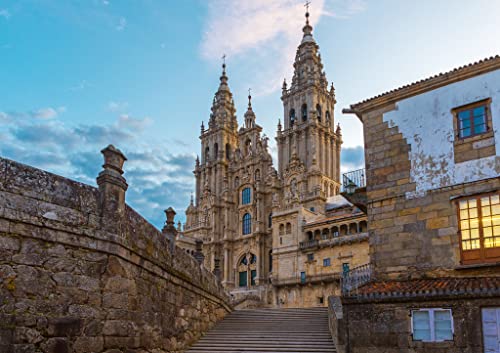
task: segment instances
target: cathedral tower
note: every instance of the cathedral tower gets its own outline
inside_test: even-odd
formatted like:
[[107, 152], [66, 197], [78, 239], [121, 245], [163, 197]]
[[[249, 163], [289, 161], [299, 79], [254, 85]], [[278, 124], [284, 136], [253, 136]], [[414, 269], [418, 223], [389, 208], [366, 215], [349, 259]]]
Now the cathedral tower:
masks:
[[327, 197], [337, 194], [340, 186], [340, 172], [339, 167], [341, 140], [340, 127], [335, 132], [334, 115], [335, 95], [333, 83], [329, 89], [319, 51], [319, 47], [312, 36], [312, 27], [309, 23], [309, 13], [306, 13], [306, 24], [303, 28], [303, 38], [297, 50], [294, 65], [294, 72], [290, 88], [284, 81], [282, 91], [282, 99], [284, 110], [284, 127], [279, 122], [277, 135], [278, 155], [279, 163], [278, 168], [284, 184], [285, 203], [298, 202], [309, 208], [320, 207]]

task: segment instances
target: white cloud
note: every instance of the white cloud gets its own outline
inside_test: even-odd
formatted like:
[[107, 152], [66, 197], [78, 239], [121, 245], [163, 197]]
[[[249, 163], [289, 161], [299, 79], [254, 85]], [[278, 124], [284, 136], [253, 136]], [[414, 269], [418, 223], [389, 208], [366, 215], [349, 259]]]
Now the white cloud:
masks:
[[4, 17], [5, 19], [9, 19], [11, 17], [11, 13], [6, 9], [0, 9], [0, 17]]
[[[219, 60], [224, 53], [228, 56], [228, 65], [238, 59], [244, 60], [244, 66], [260, 68], [253, 78], [254, 82], [249, 82], [250, 86], [254, 87], [256, 95], [261, 95], [273, 92], [280, 87], [284, 77], [292, 74], [292, 64], [296, 49], [300, 41], [302, 34], [301, 30], [305, 23], [305, 12], [303, 0], [244, 0], [240, 1], [228, 0], [213, 0], [209, 5], [209, 11], [201, 46], [201, 53], [204, 58], [210, 60]], [[364, 9], [365, 0], [315, 0], [309, 9], [310, 15], [310, 23], [314, 27], [322, 15], [346, 18]]]
[[123, 31], [125, 28], [127, 24], [127, 22], [126, 18], [122, 17], [121, 16], [118, 22], [118, 23], [115, 28], [118, 31]]
[[111, 112], [121, 112], [128, 108], [128, 102], [123, 102], [109, 101], [107, 104], [107, 110]]
[[65, 112], [66, 111], [66, 107], [59, 107], [57, 108], [48, 107], [44, 108], [41, 108], [31, 113], [32, 117], [40, 119], [51, 119], [56, 117], [61, 113]]
[[127, 114], [123, 114], [119, 116], [119, 117], [117, 125], [120, 129], [126, 129], [126, 130], [142, 132], [144, 129], [146, 127], [152, 123], [152, 119], [150, 117], [138, 118], [134, 118]]

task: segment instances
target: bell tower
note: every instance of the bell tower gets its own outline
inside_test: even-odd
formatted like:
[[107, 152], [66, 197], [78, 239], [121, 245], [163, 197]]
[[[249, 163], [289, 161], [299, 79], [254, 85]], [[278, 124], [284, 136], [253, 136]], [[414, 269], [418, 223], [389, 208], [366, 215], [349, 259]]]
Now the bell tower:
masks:
[[328, 89], [328, 82], [324, 71], [318, 44], [314, 40], [312, 33], [312, 27], [309, 23], [309, 15], [307, 11], [302, 40], [297, 50], [294, 65], [294, 72], [290, 88], [284, 80], [281, 97], [284, 109], [283, 124], [278, 124], [277, 140], [279, 165], [278, 169], [284, 183], [285, 202], [299, 201], [306, 207], [313, 208], [328, 197], [338, 193], [340, 185], [340, 172], [339, 168], [340, 152], [342, 141], [340, 128], [335, 129], [334, 117], [335, 95], [333, 84]]

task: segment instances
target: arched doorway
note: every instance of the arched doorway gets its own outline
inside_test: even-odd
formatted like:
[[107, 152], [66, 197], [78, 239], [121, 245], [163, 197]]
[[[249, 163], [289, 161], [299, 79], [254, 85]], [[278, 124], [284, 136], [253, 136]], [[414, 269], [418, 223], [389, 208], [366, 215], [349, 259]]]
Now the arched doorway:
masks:
[[237, 268], [238, 276], [238, 287], [249, 287], [257, 285], [255, 280], [257, 275], [257, 257], [254, 253], [249, 253], [242, 256], [238, 262], [238, 270]]

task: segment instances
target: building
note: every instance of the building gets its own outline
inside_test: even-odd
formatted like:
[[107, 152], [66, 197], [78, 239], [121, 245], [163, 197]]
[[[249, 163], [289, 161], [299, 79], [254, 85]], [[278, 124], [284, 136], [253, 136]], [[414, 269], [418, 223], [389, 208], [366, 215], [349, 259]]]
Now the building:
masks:
[[335, 310], [333, 326], [338, 338], [339, 352], [401, 352], [500, 352], [500, 137], [500, 57], [497, 56], [408, 85], [353, 105], [346, 112], [355, 113], [364, 125], [366, 171], [366, 189], [361, 188], [348, 198], [366, 200], [370, 245], [370, 261], [373, 272], [371, 281], [361, 286], [351, 284], [357, 275], [354, 271], [346, 278], [343, 297], [331, 299]]
[[188, 238], [202, 240], [206, 267], [218, 275], [225, 287], [235, 296], [243, 298], [248, 295], [257, 296], [267, 305], [290, 306], [326, 305], [327, 296], [339, 292], [341, 269], [367, 262], [368, 250], [365, 215], [340, 195], [340, 154], [342, 139], [340, 128], [335, 126], [334, 117], [335, 94], [333, 83], [329, 88], [318, 47], [312, 35], [312, 30], [306, 13], [306, 21], [294, 64], [294, 73], [290, 86], [284, 81], [281, 96], [284, 110], [283, 125], [279, 121], [276, 138], [278, 149], [278, 169], [274, 167], [268, 148], [268, 139], [262, 132], [253, 109], [250, 94], [243, 127], [239, 127], [224, 63], [219, 87], [214, 97], [208, 127], [201, 126], [201, 159], [197, 159], [194, 172], [196, 179], [196, 196], [186, 211], [187, 218], [179, 245], [192, 249]]

